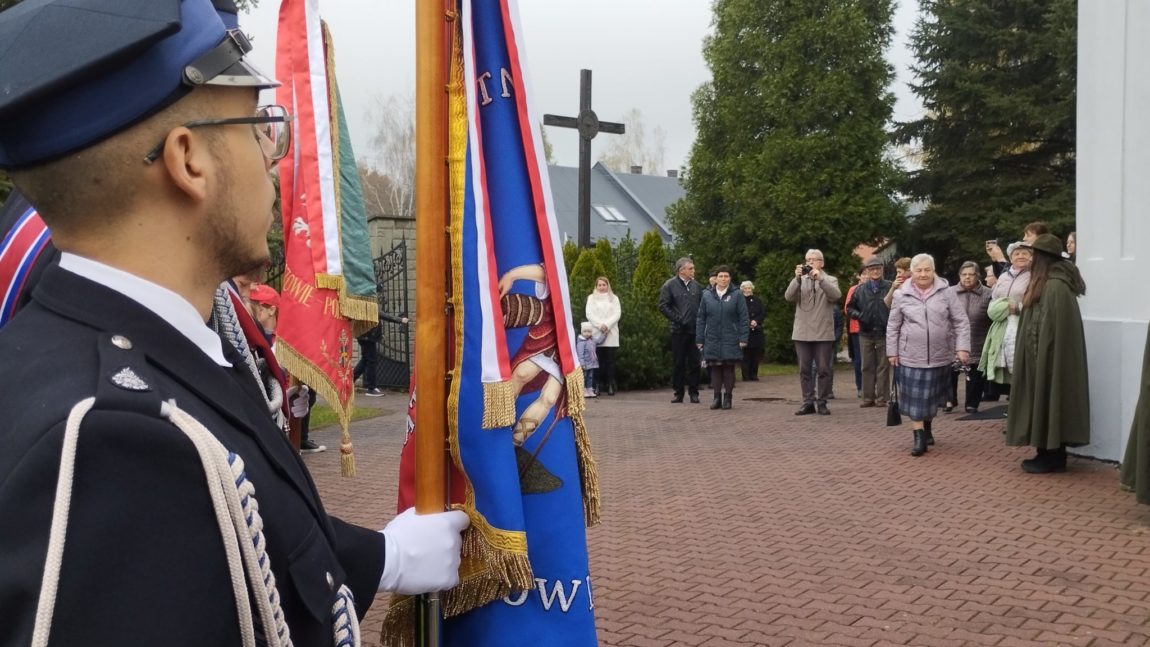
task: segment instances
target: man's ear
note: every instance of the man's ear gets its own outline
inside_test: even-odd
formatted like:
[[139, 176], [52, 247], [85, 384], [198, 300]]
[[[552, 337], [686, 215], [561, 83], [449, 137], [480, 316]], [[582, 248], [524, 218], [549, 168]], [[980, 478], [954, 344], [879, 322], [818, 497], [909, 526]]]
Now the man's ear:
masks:
[[165, 141], [162, 162], [175, 190], [186, 195], [192, 201], [201, 202], [206, 199], [208, 192], [208, 180], [214, 160], [204, 138], [196, 136], [189, 128], [179, 127], [170, 131]]

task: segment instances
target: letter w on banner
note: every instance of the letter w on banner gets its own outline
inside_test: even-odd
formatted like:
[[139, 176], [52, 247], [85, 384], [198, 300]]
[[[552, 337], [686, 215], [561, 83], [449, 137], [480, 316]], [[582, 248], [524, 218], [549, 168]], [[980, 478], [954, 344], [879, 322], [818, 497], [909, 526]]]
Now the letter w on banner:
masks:
[[361, 187], [335, 79], [334, 52], [329, 32], [319, 17], [318, 0], [282, 0], [277, 36], [276, 75], [283, 85], [277, 89], [276, 100], [295, 116], [293, 154], [279, 164], [285, 262], [276, 348], [277, 359], [289, 373], [315, 389], [336, 411], [342, 427], [341, 458], [343, 475], [354, 476], [354, 464], [348, 428], [354, 392], [351, 361], [352, 337], [379, 322]]
[[[538, 128], [539, 116], [530, 106], [517, 11], [512, 0], [463, 0], [452, 55], [450, 155], [452, 276], [454, 295], [454, 376], [448, 401], [448, 431], [452, 460], [452, 502], [462, 504], [473, 522], [465, 534], [461, 584], [445, 596], [445, 644], [455, 646], [590, 646], [597, 645], [585, 527], [599, 522], [599, 496], [596, 470], [583, 421], [582, 372], [575, 358], [567, 281]], [[384, 638], [391, 645], [410, 644], [415, 601], [397, 597], [390, 610]], [[407, 443], [401, 465], [400, 510], [413, 505], [413, 443]]]

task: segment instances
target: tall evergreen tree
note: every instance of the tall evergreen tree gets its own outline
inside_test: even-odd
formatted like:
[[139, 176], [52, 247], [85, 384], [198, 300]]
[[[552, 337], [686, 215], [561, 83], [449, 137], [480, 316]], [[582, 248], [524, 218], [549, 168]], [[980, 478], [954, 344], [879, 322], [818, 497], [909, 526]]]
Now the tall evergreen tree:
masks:
[[917, 251], [929, 251], [949, 269], [968, 259], [984, 259], [986, 239], [1016, 240], [1027, 222], [1045, 220], [1062, 236], [1073, 230], [1075, 194], [1076, 0], [922, 0], [922, 15], [910, 39], [916, 55], [918, 83], [911, 86], [927, 108], [924, 118], [900, 126], [899, 140], [921, 145], [923, 167], [911, 175], [907, 191], [928, 204], [909, 230], [906, 241]]
[[595, 254], [603, 269], [601, 276], [606, 276], [613, 287], [618, 281], [618, 270], [614, 250], [609, 240], [605, 238], [601, 238], [595, 242], [594, 250]]
[[667, 322], [657, 309], [660, 287], [672, 275], [666, 259], [663, 241], [658, 232], [650, 231], [644, 235], [638, 249], [638, 259], [632, 280], [627, 287], [627, 298], [622, 297], [622, 315], [620, 325], [620, 348], [618, 354], [618, 381], [625, 389], [648, 388], [669, 384], [672, 370]]
[[[755, 276], [765, 300], [781, 294], [807, 248], [821, 248], [833, 273], [858, 267], [851, 250], [858, 244], [896, 235], [903, 225], [902, 210], [894, 195], [902, 175], [887, 153], [890, 137], [886, 130], [894, 99], [888, 88], [894, 73], [882, 54], [892, 38], [892, 0], [714, 0], [712, 33], [704, 43], [704, 55], [713, 77], [692, 96], [697, 133], [684, 182], [687, 196], [672, 209], [671, 221], [683, 249], [703, 267], [722, 262], [732, 265], [739, 276]], [[793, 312], [777, 307], [769, 313], [780, 331]]]

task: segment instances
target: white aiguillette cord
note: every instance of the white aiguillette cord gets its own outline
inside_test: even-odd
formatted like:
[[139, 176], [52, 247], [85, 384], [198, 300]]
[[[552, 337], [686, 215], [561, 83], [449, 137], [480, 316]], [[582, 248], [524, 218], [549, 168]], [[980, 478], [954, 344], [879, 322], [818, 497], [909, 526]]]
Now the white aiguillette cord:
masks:
[[[271, 569], [253, 484], [247, 480], [242, 459], [229, 451], [198, 421], [169, 401], [162, 404], [161, 415], [168, 419], [192, 441], [201, 459], [226, 554], [239, 621], [239, 627], [244, 647], [255, 647], [255, 629], [247, 591], [250, 580], [262, 627], [273, 629], [265, 632], [269, 647], [291, 647], [292, 642], [280, 603], [280, 598]], [[79, 431], [83, 418], [93, 407], [96, 398], [87, 398], [72, 408], [66, 425], [46, 560], [37, 608], [32, 647], [47, 647], [59, 583], [72, 490]], [[335, 645], [360, 645], [360, 633], [350, 591], [342, 585], [332, 610]], [[245, 568], [253, 576], [245, 579]]]

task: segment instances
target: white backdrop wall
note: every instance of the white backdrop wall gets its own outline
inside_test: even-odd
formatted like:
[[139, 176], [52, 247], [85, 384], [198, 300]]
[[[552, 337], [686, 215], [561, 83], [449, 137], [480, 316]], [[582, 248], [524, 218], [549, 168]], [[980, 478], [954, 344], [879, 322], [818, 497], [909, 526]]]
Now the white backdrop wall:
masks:
[[1081, 301], [1089, 359], [1092, 444], [1075, 452], [1108, 460], [1121, 460], [1136, 403], [1150, 306], [1150, 59], [1150, 0], [1089, 0], [1078, 3], [1077, 198], [1078, 261], [1089, 293]]

